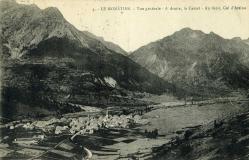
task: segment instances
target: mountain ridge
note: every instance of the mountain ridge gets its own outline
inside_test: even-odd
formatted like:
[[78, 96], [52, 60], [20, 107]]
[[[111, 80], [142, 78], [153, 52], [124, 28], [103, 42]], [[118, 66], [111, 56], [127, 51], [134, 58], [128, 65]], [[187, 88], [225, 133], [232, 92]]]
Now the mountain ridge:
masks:
[[[220, 88], [220, 90], [229, 90], [233, 84], [237, 84], [234, 86], [239, 86], [243, 83], [242, 87], [248, 85], [247, 81], [248, 79], [249, 53], [249, 46], [239, 40], [233, 39], [225, 39], [213, 32], [207, 34], [199, 30], [193, 30], [189, 28], [183, 28], [183, 29], [161, 39], [150, 43], [147, 45], [141, 47], [132, 53], [129, 57], [153, 73], [170, 82], [181, 87], [188, 86], [187, 89], [192, 90], [195, 88], [193, 83], [197, 83], [194, 79], [200, 80], [211, 85], [205, 87], [208, 91], [206, 92], [211, 92], [211, 90]], [[229, 80], [234, 78], [229, 74], [234, 74], [231, 72], [242, 72], [247, 74], [240, 75], [243, 77], [240, 84], [238, 75], [235, 83], [231, 83], [226, 76], [229, 75]], [[233, 68], [237, 68], [238, 70], [229, 69], [230, 65], [226, 65], [228, 60], [234, 65]], [[217, 60], [219, 63], [219, 68], [215, 63]], [[182, 82], [184, 78], [188, 82]], [[216, 83], [217, 80], [217, 84], [213, 84], [214, 81]], [[222, 66], [223, 64], [227, 67]]]
[[105, 41], [103, 37], [99, 37], [87, 31], [82, 31], [83, 33], [91, 37], [99, 40], [108, 48], [115, 51], [116, 52], [122, 54], [126, 56], [128, 56], [128, 53], [124, 50], [118, 45], [114, 43], [109, 41]]
[[[28, 46], [29, 42], [32, 45], [37, 45], [41, 40], [49, 38], [54, 36], [61, 37], [66, 36], [72, 40], [76, 40], [83, 47], [89, 48], [89, 46], [93, 42], [93, 38], [95, 44], [100, 43], [104, 45], [97, 47], [105, 47], [109, 49], [114, 50], [118, 53], [124, 54], [125, 56], [126, 52], [122, 48], [117, 45], [113, 43], [102, 40], [96, 36], [86, 31], [80, 31], [77, 29], [66, 20], [61, 13], [56, 7], [50, 7], [43, 9], [41, 9], [35, 5], [26, 5], [18, 4], [14, 1], [9, 3], [10, 2], [3, 1], [1, 5], [3, 9], [3, 12], [1, 16], [5, 21], [9, 20], [13, 21], [17, 21], [17, 23], [10, 25], [14, 27], [18, 22], [19, 24], [18, 18], [23, 20], [20, 23], [27, 26], [27, 30], [29, 31], [29, 27], [33, 27], [37, 30], [33, 33], [29, 33], [32, 35], [30, 39], [25, 41], [24, 38], [23, 32], [27, 33], [25, 28], [21, 31], [13, 29], [17, 35], [13, 36], [19, 38], [15, 40], [13, 37], [12, 41], [16, 43], [14, 44], [16, 45], [10, 44], [9, 48], [15, 48], [21, 52], [23, 47], [28, 48], [33, 46]], [[18, 19], [12, 19], [14, 18], [4, 17], [7, 15], [6, 10], [7, 10], [16, 16]], [[44, 28], [37, 28], [36, 27], [41, 25], [46, 25], [45, 27], [47, 30], [47, 35], [41, 35], [41, 32], [44, 33]], [[16, 12], [14, 11], [20, 9], [24, 9], [23, 15], [20, 14], [23, 12]], [[43, 24], [43, 22], [49, 22], [49, 24]], [[10, 32], [8, 38], [12, 38]], [[28, 19], [27, 21], [24, 19]]]

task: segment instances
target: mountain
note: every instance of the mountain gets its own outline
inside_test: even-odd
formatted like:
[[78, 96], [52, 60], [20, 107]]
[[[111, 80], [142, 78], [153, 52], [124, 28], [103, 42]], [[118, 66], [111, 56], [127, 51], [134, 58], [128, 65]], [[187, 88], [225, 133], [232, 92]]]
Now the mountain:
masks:
[[[18, 4], [14, 1], [1, 1], [0, 6], [1, 43], [2, 51], [1, 55], [2, 75], [1, 79], [2, 83], [2, 99], [1, 103], [4, 116], [11, 117], [21, 116], [25, 114], [29, 116], [45, 115], [52, 112], [56, 113], [69, 112], [79, 110], [78, 104], [97, 105], [103, 106], [111, 103], [117, 105], [130, 103], [134, 105], [134, 102], [128, 102], [117, 97], [129, 95], [128, 90], [132, 91], [147, 92], [159, 94], [165, 92], [176, 94], [183, 94], [182, 90], [156, 76], [127, 57], [117, 52], [117, 46], [104, 41], [89, 33], [79, 31], [72, 25], [66, 21], [58, 9], [52, 7], [41, 10], [35, 5], [26, 5]], [[26, 113], [31, 110], [33, 113]], [[34, 112], [38, 114], [33, 115]]]
[[201, 31], [188, 28], [181, 29], [183, 30], [178, 31], [171, 35], [142, 47], [133, 52], [130, 56], [131, 59], [143, 66], [153, 73], [170, 82], [180, 87], [198, 92], [206, 95], [211, 94], [230, 92], [231, 89], [248, 88], [249, 84], [249, 46], [237, 38], [229, 40], [221, 37], [213, 32], [206, 34]]
[[[113, 43], [104, 41], [104, 39], [96, 36], [86, 31], [82, 32], [79, 31], [69, 23], [65, 20], [63, 16], [57, 8], [51, 7], [41, 10], [35, 5], [22, 5], [18, 4], [14, 1], [2, 1], [1, 8], [2, 12], [1, 15], [2, 21], [1, 25], [2, 25], [5, 38], [8, 41], [3, 44], [10, 49], [11, 57], [19, 57], [23, 55], [28, 50], [30, 50], [37, 46], [41, 41], [50, 39], [54, 37], [61, 38], [66, 38], [69, 40], [74, 42], [79, 47], [91, 49], [98, 51], [102, 49], [109, 53], [108, 49], [125, 55], [127, 53], [117, 45]], [[15, 52], [18, 52], [16, 56]], [[19, 11], [22, 9], [24, 11]]]

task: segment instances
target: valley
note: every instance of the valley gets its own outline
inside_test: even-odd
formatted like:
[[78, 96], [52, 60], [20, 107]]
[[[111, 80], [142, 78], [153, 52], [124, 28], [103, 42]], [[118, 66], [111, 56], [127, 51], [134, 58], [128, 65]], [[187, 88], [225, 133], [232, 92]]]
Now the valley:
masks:
[[[118, 114], [116, 107], [114, 112], [113, 108], [106, 109], [102, 109], [91, 107], [83, 107], [87, 110], [77, 113], [72, 113], [63, 115], [59, 117], [48, 117], [38, 120], [25, 119], [25, 120], [16, 121], [1, 125], [2, 136], [1, 143], [1, 155], [4, 155], [3, 159], [10, 159], [16, 157], [22, 157], [32, 159], [56, 159], [61, 156], [64, 157], [68, 153], [69, 157], [81, 156], [80, 146], [83, 145], [91, 151], [94, 159], [151, 159], [157, 152], [153, 152], [154, 148], [160, 147], [170, 142], [176, 136], [183, 135], [186, 131], [200, 127], [210, 126], [215, 120], [220, 121], [237, 115], [245, 112], [249, 110], [247, 98], [238, 97], [235, 99], [227, 101], [209, 103], [197, 102], [193, 106], [190, 101], [185, 105], [180, 102], [162, 103], [143, 108], [140, 114], [141, 106], [132, 108], [125, 107], [125, 110], [134, 110], [128, 114]], [[154, 137], [148, 137], [147, 132], [155, 131], [153, 130], [158, 129], [158, 136]], [[74, 140], [70, 143], [69, 138], [76, 134]], [[120, 108], [119, 112], [124, 112], [124, 108]], [[71, 147], [78, 148], [72, 150]], [[70, 147], [65, 148], [65, 145]], [[51, 150], [52, 147], [55, 151]]]
[[[176, 31], [172, 34], [143, 46], [132, 52], [127, 52], [118, 45], [92, 33], [79, 30], [66, 20], [60, 10], [56, 7], [40, 8], [36, 4], [28, 5], [18, 3], [14, 0], [1, 0], [0, 5], [0, 36], [1, 40], [0, 71], [0, 159], [7, 160], [19, 159], [40, 160], [83, 160], [112, 160], [117, 159], [130, 160], [157, 159], [170, 160], [193, 160], [248, 159], [249, 151], [249, 99], [249, 39], [244, 40], [239, 37], [228, 39], [222, 37], [214, 32], [206, 33], [186, 27]], [[156, 12], [157, 8], [142, 8], [138, 10], [143, 10]], [[177, 12], [183, 9], [176, 6], [169, 9]], [[191, 10], [198, 10], [201, 8], [189, 6]], [[121, 9], [115, 7], [111, 10]]]

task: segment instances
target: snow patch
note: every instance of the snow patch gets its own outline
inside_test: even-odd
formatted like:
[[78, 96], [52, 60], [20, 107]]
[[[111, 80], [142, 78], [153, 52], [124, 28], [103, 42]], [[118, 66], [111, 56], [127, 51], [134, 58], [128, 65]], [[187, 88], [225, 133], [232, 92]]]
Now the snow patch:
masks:
[[114, 86], [115, 88], [117, 84], [116, 80], [115, 80], [111, 77], [104, 77], [105, 82], [110, 86], [114, 88]]

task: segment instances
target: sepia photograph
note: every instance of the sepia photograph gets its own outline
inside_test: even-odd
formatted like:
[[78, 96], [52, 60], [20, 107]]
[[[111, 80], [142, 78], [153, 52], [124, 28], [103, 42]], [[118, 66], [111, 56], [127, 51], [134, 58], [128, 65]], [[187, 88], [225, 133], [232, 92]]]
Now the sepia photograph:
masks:
[[0, 0], [0, 160], [7, 160], [249, 160], [249, 1], [244, 0], [90, 0]]

